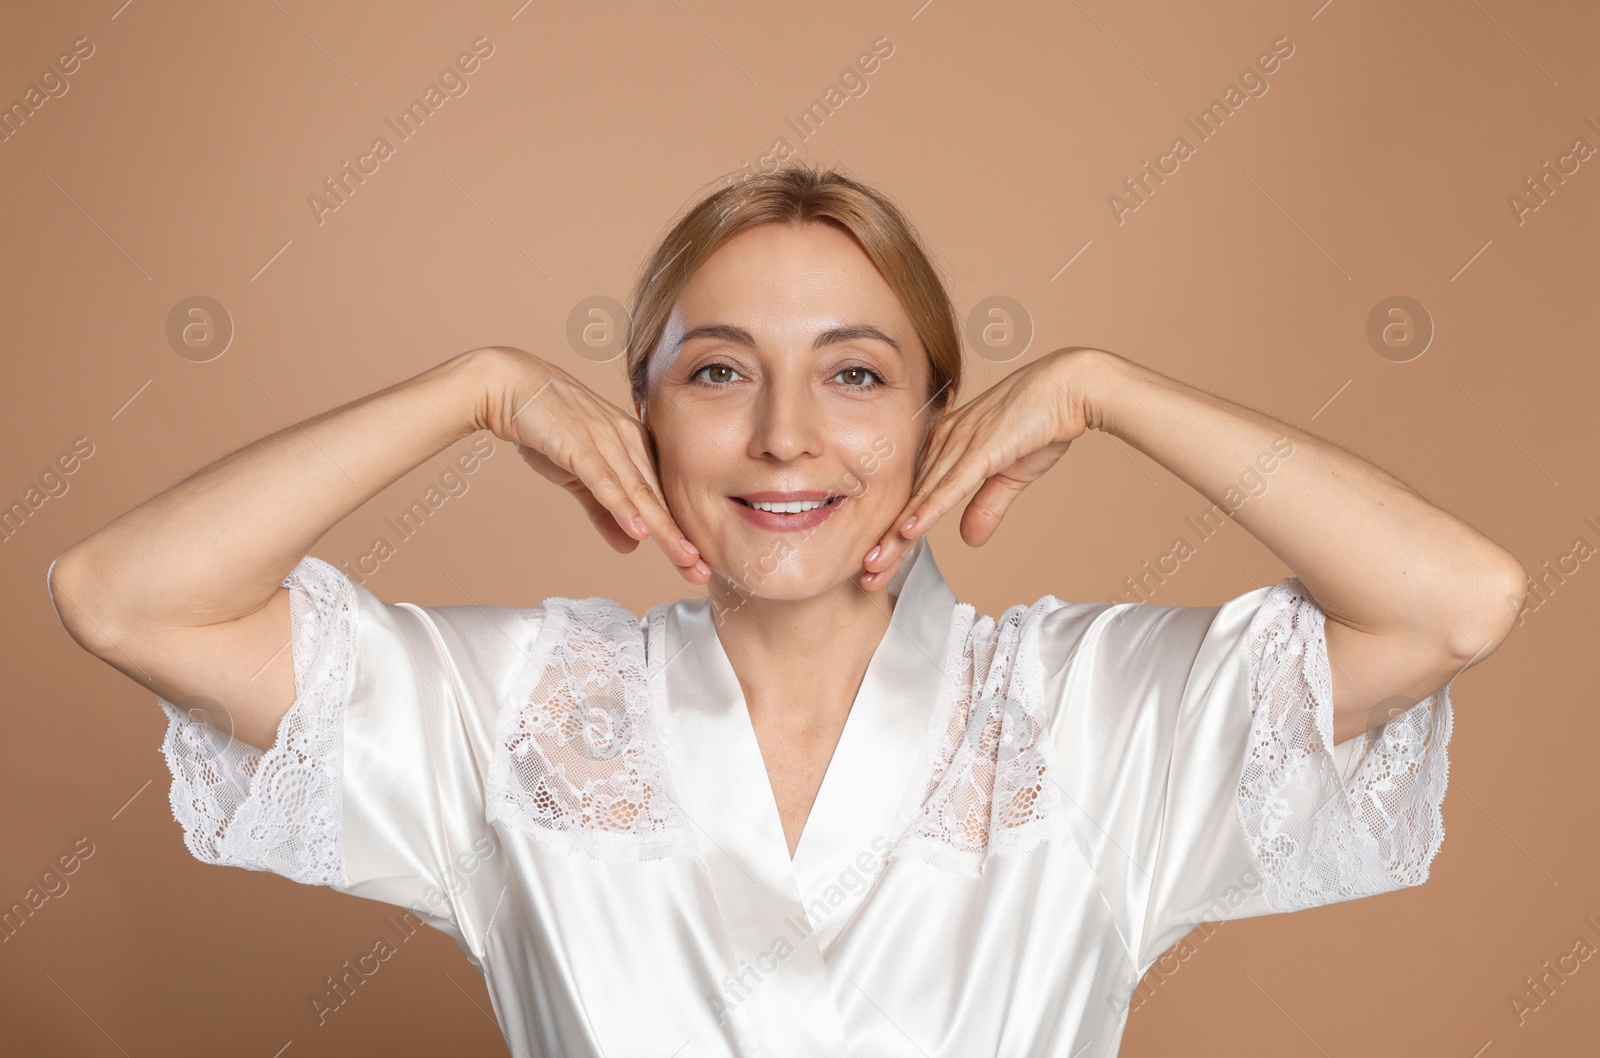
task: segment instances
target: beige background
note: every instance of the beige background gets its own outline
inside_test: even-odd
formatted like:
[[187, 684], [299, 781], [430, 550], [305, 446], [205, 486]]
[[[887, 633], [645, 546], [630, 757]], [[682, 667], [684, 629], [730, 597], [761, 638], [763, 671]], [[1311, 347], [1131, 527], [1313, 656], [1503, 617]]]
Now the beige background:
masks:
[[[81, 436], [94, 451], [0, 548], [8, 733], [0, 748], [0, 904], [11, 905], [81, 836], [95, 851], [0, 952], [0, 1050], [15, 1054], [316, 1055], [505, 1054], [480, 978], [443, 934], [418, 934], [321, 1027], [306, 998], [385, 930], [386, 906], [190, 858], [169, 808], [155, 698], [78, 648], [58, 625], [44, 583], [51, 558], [110, 519], [242, 444], [484, 344], [514, 344], [554, 359], [623, 404], [621, 364], [586, 361], [566, 341], [567, 313], [586, 296], [625, 297], [636, 267], [677, 210], [785, 136], [797, 152], [875, 183], [908, 209], [938, 256], [963, 316], [991, 294], [1019, 300], [1037, 331], [1023, 359], [1001, 364], [970, 351], [966, 400], [1030, 358], [1067, 344], [1098, 345], [1327, 437], [1389, 470], [1539, 568], [1600, 537], [1593, 406], [1600, 156], [1593, 156], [1520, 222], [1506, 199], [1581, 136], [1600, 149], [1599, 15], [1583, 3], [1175, 3], [738, 3], [321, 5], [295, 0], [242, 4], [8, 4], [0, 39], [0, 102], [21, 97], [81, 37], [94, 52], [0, 148], [6, 334], [0, 500], [14, 502]], [[1595, 1053], [1600, 961], [1587, 962], [1520, 1026], [1506, 999], [1600, 920], [1593, 656], [1600, 571], [1582, 563], [1490, 660], [1458, 679], [1446, 840], [1428, 885], [1358, 902], [1217, 927], [1132, 1015], [1123, 1054], [1546, 1056]], [[534, 605], [548, 595], [608, 595], [639, 611], [687, 590], [651, 546], [622, 559], [596, 537], [579, 511], [499, 444], [469, 484], [366, 582], [386, 601]], [[1099, 601], [1169, 546], [1206, 500], [1128, 445], [1094, 434], [1021, 499], [989, 548], [967, 549], [949, 517], [932, 532], [939, 560], [959, 596], [988, 614], [1044, 594]], [[320, 225], [305, 200], [398, 114], [479, 36], [495, 47], [469, 82]], [[1212, 606], [1288, 572], [1236, 524], [1202, 545], [1152, 601]], [[314, 553], [352, 562], [447, 466], [446, 452], [329, 531]], [[1392, 294], [1421, 301], [1437, 330], [1425, 354], [1401, 364], [1378, 354], [1365, 337], [1369, 311]], [[168, 345], [167, 315], [192, 294], [219, 300], [236, 330], [223, 356], [195, 363]], [[1295, 45], [1268, 84], [1203, 144], [1186, 124], [1281, 36]], [[894, 51], [807, 141], [787, 125], [882, 36]], [[1181, 134], [1197, 149], [1145, 204], [1118, 223], [1107, 198]]]

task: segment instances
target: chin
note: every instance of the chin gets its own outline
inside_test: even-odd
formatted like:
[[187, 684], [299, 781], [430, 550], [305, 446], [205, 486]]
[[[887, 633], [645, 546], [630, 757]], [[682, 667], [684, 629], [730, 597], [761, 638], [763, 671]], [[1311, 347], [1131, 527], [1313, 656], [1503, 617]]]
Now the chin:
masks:
[[[731, 542], [725, 538], [717, 541], [716, 554], [705, 558], [719, 576], [731, 582], [733, 589], [743, 595], [776, 600], [799, 600], [812, 598], [825, 593], [850, 579], [855, 570], [843, 567], [839, 561], [839, 544], [814, 536], [808, 540], [787, 541], [778, 536], [766, 541], [755, 540]], [[863, 555], [870, 544], [860, 548]]]
[[[679, 496], [667, 507], [718, 577], [745, 596], [798, 601], [822, 595], [863, 572], [861, 559], [881, 536], [895, 512], [880, 501], [864, 507], [860, 497], [847, 497], [838, 512], [812, 527], [776, 532], [747, 522], [744, 516], [726, 507], [733, 498], [718, 495], [711, 498]], [[875, 528], [870, 535], [863, 532], [864, 524]]]
[[758, 598], [776, 601], [800, 601], [816, 598], [837, 587], [848, 578], [842, 576], [810, 575], [781, 571], [774, 575], [763, 578], [756, 576], [744, 582], [737, 580], [733, 582], [732, 589], [739, 596], [745, 598]]

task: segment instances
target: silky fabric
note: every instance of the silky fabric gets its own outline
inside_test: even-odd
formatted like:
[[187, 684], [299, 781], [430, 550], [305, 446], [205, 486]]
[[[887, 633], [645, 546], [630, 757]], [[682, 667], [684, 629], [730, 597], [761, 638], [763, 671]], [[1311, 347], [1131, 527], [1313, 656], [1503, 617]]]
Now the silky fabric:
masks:
[[[484, 978], [512, 1054], [553, 1058], [853, 1056], [1093, 1056], [1116, 1054], [1129, 1006], [1143, 972], [1200, 923], [1297, 909], [1420, 883], [1440, 842], [1440, 787], [1404, 785], [1443, 768], [1451, 709], [1447, 685], [1406, 715], [1435, 719], [1434, 736], [1397, 777], [1339, 791], [1381, 752], [1376, 733], [1331, 746], [1331, 704], [1321, 699], [1288, 705], [1304, 712], [1325, 786], [1314, 804], [1291, 790], [1275, 808], [1276, 823], [1307, 825], [1300, 860], [1278, 857], [1286, 838], [1256, 838], [1240, 808], [1253, 737], [1260, 735], [1259, 671], [1269, 663], [1326, 666], [1325, 638], [1309, 636], [1295, 658], [1262, 647], [1263, 601], [1292, 585], [1251, 591], [1216, 607], [1069, 603], [1048, 595], [995, 621], [956, 601], [923, 537], [888, 588], [895, 602], [792, 858], [736, 674], [705, 597], [654, 605], [642, 620], [607, 600], [548, 600], [538, 608], [388, 604], [326, 563], [307, 556], [283, 582], [292, 594], [297, 698], [266, 753], [197, 734], [197, 721], [162, 701], [170, 719], [164, 749], [189, 849], [203, 861], [270, 872], [403, 908], [456, 940]], [[597, 751], [593, 725], [583, 767], [616, 769], [616, 783], [645, 795], [614, 797], [603, 814], [586, 795], [562, 807], [571, 769], [554, 761], [569, 735], [530, 720], [563, 672], [587, 672], [582, 699], [615, 744]], [[1361, 835], [1368, 882], [1322, 836], [1330, 790], [1341, 812], [1380, 802], [1381, 846]], [[640, 663], [630, 680], [631, 711], [594, 705], [624, 681], [621, 662], [578, 665], [568, 649], [581, 633]], [[651, 804], [652, 818], [618, 816], [616, 805]]]

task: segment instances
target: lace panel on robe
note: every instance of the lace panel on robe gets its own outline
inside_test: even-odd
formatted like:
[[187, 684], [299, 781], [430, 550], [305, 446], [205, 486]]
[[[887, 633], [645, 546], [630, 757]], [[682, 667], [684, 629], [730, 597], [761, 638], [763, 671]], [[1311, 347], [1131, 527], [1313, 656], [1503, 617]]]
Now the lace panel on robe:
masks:
[[353, 646], [353, 592], [348, 581], [330, 564], [306, 555], [281, 583], [290, 590], [291, 642], [297, 697], [280, 723], [273, 745], [266, 752], [241, 742], [164, 699], [157, 698], [169, 719], [161, 750], [173, 779], [168, 799], [190, 852], [202, 862], [273, 872], [305, 884], [345, 887], [341, 843], [342, 708], [349, 691]]
[[566, 853], [580, 851], [605, 861], [653, 859], [681, 853], [704, 859], [691, 825], [674, 797], [667, 766], [669, 748], [654, 710], [644, 632], [639, 619], [619, 603], [598, 597], [580, 600], [555, 597], [546, 600], [544, 622], [514, 695], [500, 713], [487, 789], [489, 821], [503, 821]]
[[999, 618], [977, 617], [971, 604], [957, 604], [945, 665], [944, 685], [929, 741], [933, 764], [922, 803], [897, 848], [955, 873], [978, 877], [988, 855], [1026, 853], [1046, 837], [1060, 818], [1061, 792], [1052, 775], [1056, 758], [1044, 702], [1042, 669], [1025, 628], [1034, 617], [1060, 604], [1048, 595], [1032, 606], [1014, 605]]
[[[1277, 911], [1291, 911], [1423, 884], [1443, 839], [1442, 804], [1448, 777], [1447, 748], [1453, 726], [1448, 684], [1354, 744], [1348, 780], [1338, 774], [1333, 754], [1331, 679], [1323, 630], [1325, 616], [1297, 579], [1287, 578], [1268, 591], [1248, 635], [1251, 724], [1235, 803], [1250, 847], [1263, 872], [1267, 900]], [[930, 737], [933, 766], [922, 805], [907, 831], [900, 848], [947, 870], [977, 876], [988, 853], [1026, 852], [1053, 830], [1061, 795], [1051, 775], [1056, 760], [1043, 695], [1043, 672], [1025, 629], [1030, 620], [1062, 603], [1049, 595], [1032, 607], [1014, 606], [999, 619], [975, 618], [971, 605], [959, 604], [945, 668], [946, 676], [938, 725]]]
[[1237, 800], [1241, 821], [1266, 879], [1265, 898], [1278, 911], [1291, 911], [1422, 884], [1443, 841], [1442, 803], [1448, 779], [1448, 745], [1454, 724], [1448, 683], [1378, 729], [1356, 737], [1348, 781], [1338, 774], [1332, 752], [1332, 686], [1324, 631], [1325, 615], [1297, 578], [1290, 577], [1270, 588], [1250, 630], [1250, 679], [1253, 719]]

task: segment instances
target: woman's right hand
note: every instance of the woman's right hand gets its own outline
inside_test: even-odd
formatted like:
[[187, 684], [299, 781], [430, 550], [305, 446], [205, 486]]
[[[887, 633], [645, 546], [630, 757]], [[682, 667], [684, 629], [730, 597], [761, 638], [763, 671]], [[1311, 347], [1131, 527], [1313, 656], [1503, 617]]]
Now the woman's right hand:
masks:
[[680, 574], [691, 583], [705, 584], [712, 572], [678, 526], [665, 506], [643, 424], [562, 369], [526, 351], [508, 347], [491, 347], [481, 350], [494, 356], [502, 367], [493, 374], [499, 381], [487, 389], [477, 425], [514, 444], [525, 463], [573, 495], [603, 538], [619, 553], [631, 553], [646, 536], [653, 536]]

